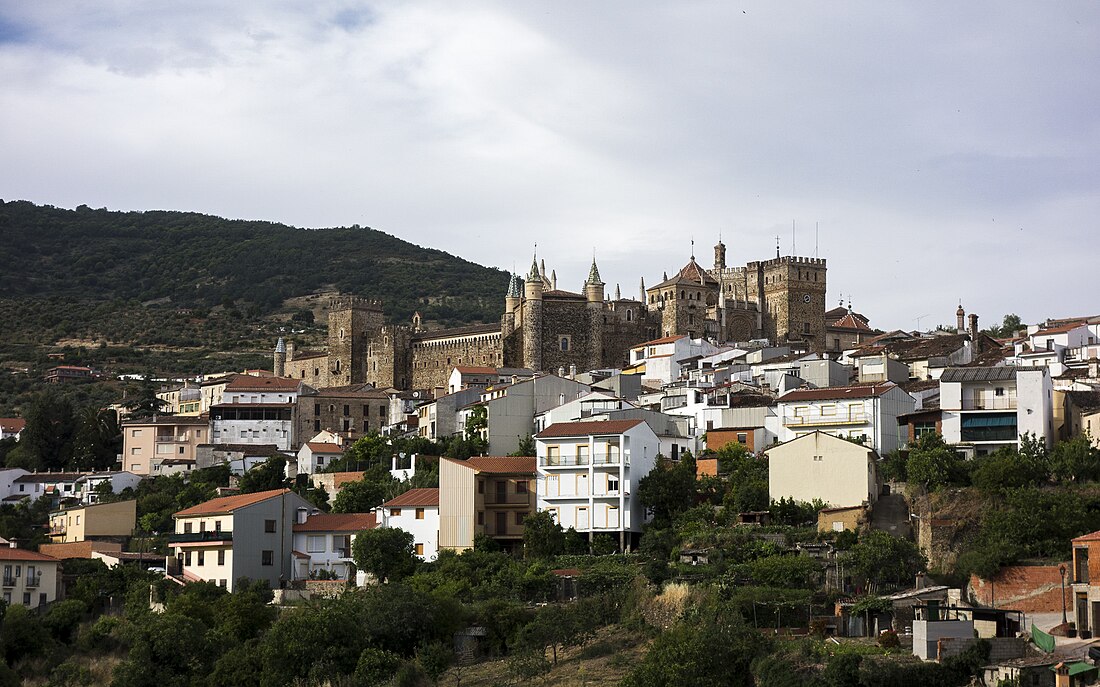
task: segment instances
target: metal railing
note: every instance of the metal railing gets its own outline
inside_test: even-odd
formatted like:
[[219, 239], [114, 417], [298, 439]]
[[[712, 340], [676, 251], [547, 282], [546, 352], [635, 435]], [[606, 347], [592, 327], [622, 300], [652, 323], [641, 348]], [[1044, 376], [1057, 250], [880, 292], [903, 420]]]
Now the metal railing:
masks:
[[962, 400], [962, 410], [1013, 410], [1017, 409], [1017, 398], [1004, 396], [1000, 397], [994, 396], [995, 397], [977, 399], [973, 398]]
[[531, 493], [509, 493], [505, 494], [495, 493], [486, 493], [484, 503], [487, 505], [529, 505], [531, 501]]
[[4, 576], [2, 582], [2, 586], [7, 587], [14, 587], [16, 584], [16, 578], [9, 576]]
[[865, 424], [871, 419], [866, 415], [862, 414], [840, 415], [825, 415], [799, 416], [784, 416], [783, 420], [784, 426], [818, 426], [848, 424]]
[[41, 583], [42, 574], [43, 573], [39, 572], [32, 575], [26, 576], [25, 581], [25, 587], [30, 588], [34, 588], [39, 587]]
[[168, 536], [168, 543], [191, 543], [221, 541], [232, 541], [232, 532], [223, 530], [221, 531], [211, 531], [184, 533], [173, 533]]
[[629, 464], [629, 455], [621, 452], [614, 452], [567, 456], [546, 456], [540, 457], [540, 465], [545, 467], [603, 465]]

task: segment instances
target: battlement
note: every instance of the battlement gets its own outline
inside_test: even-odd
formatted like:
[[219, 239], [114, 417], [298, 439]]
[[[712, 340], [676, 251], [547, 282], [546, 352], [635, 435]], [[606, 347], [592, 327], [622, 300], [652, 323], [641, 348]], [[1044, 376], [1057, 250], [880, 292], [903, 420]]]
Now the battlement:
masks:
[[756, 269], [760, 267], [767, 268], [789, 265], [813, 267], [826, 267], [826, 258], [815, 258], [792, 256], [782, 256], [780, 257], [771, 259], [764, 261], [756, 261], [748, 263], [748, 268], [752, 269]]
[[383, 306], [382, 301], [355, 296], [345, 295], [333, 297], [329, 300], [329, 306], [330, 310], [342, 310], [346, 309], [367, 310], [382, 312]]

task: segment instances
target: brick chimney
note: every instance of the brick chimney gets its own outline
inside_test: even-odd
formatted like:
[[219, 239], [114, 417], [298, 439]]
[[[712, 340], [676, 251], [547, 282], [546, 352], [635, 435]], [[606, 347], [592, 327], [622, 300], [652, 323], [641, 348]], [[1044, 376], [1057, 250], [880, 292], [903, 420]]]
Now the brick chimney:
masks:
[[981, 352], [979, 343], [978, 316], [977, 314], [971, 313], [969, 316], [969, 333], [972, 344], [974, 354], [980, 354]]

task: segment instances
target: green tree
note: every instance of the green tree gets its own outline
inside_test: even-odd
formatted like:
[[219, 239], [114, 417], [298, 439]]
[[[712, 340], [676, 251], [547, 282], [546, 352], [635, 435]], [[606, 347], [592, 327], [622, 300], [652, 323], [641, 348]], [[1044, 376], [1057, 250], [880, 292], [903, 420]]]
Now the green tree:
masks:
[[80, 412], [76, 428], [73, 445], [73, 467], [83, 470], [102, 470], [111, 468], [116, 463], [116, 456], [122, 453], [122, 436], [117, 414], [113, 409], [99, 409], [89, 405]]
[[695, 459], [690, 456], [674, 464], [663, 456], [659, 455], [654, 468], [640, 480], [638, 488], [638, 497], [643, 505], [652, 512], [654, 525], [660, 527], [670, 525], [677, 514], [695, 505], [695, 497], [697, 492]]
[[909, 583], [917, 573], [925, 569], [926, 561], [923, 555], [913, 542], [893, 536], [881, 530], [871, 530], [864, 534], [860, 539], [848, 552], [849, 570], [871, 582], [901, 584]]
[[1055, 478], [1063, 482], [1074, 482], [1095, 481], [1100, 479], [1100, 451], [1091, 445], [1090, 437], [1086, 435], [1080, 435], [1069, 440], [1060, 442], [1056, 445], [1051, 453], [1051, 470]]
[[922, 435], [911, 449], [906, 465], [906, 470], [910, 483], [919, 484], [927, 490], [932, 491], [948, 485], [964, 484], [966, 480], [965, 475], [966, 468], [963, 459], [953, 447], [946, 444], [941, 436], [935, 433], [928, 433]]
[[8, 466], [29, 469], [61, 469], [71, 461], [75, 426], [74, 410], [70, 401], [51, 389], [34, 396], [25, 415], [26, 425], [17, 446], [7, 456]]
[[253, 493], [288, 488], [290, 482], [286, 476], [286, 458], [279, 454], [274, 454], [264, 462], [253, 467], [242, 475], [239, 482], [241, 493]]
[[367, 530], [356, 535], [352, 548], [353, 559], [358, 569], [371, 574], [380, 582], [397, 581], [411, 574], [416, 566], [417, 560], [414, 550], [414, 539], [412, 534], [398, 528], [386, 527], [379, 527], [371, 530]]
[[364, 479], [344, 484], [334, 499], [332, 509], [336, 513], [360, 513], [369, 512], [382, 503], [393, 496], [400, 483], [390, 475], [389, 471], [383, 469], [379, 466], [375, 466], [364, 473]]
[[532, 435], [529, 434], [524, 437], [520, 438], [517, 450], [508, 455], [512, 456], [519, 457], [535, 456], [536, 447]]
[[140, 384], [130, 399], [123, 402], [122, 406], [127, 409], [127, 419], [132, 420], [148, 419], [158, 415], [171, 415], [164, 410], [168, 405], [167, 401], [160, 399], [157, 395], [158, 389], [152, 373], [146, 373], [143, 377]]
[[564, 552], [565, 535], [561, 525], [556, 522], [553, 515], [550, 511], [541, 511], [528, 515], [524, 522], [524, 557], [530, 559], [549, 559]]

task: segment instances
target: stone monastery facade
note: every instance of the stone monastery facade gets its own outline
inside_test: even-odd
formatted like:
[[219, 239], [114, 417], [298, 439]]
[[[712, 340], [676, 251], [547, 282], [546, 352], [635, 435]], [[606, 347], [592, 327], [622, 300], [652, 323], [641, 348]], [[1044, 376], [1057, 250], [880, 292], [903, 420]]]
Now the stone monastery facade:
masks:
[[293, 344], [280, 340], [274, 352], [274, 374], [299, 379], [316, 388], [369, 383], [379, 388], [426, 389], [445, 387], [450, 370], [457, 365], [524, 368], [551, 372], [623, 367], [627, 362], [630, 349], [648, 340], [675, 335], [712, 339], [719, 343], [766, 339], [778, 345], [795, 342], [820, 353], [825, 347], [826, 259], [787, 256], [730, 267], [725, 264], [726, 246], [717, 244], [713, 269], [702, 268], [693, 257], [678, 273], [647, 289], [642, 280], [638, 298], [622, 298], [616, 286], [614, 298], [608, 298], [595, 259], [580, 293], [558, 289], [554, 271], [548, 278], [544, 264], [534, 260], [526, 277], [511, 276], [500, 323], [425, 332], [416, 313], [410, 326], [386, 324], [380, 302], [342, 295], [330, 301], [328, 344], [326, 352], [296, 351]]

